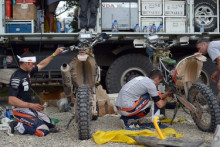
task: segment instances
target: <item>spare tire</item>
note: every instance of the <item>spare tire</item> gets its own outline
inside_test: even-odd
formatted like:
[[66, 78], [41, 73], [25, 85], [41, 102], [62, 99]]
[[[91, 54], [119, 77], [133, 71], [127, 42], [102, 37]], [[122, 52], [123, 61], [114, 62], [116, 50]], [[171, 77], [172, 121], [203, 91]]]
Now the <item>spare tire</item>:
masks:
[[109, 68], [107, 74], [106, 79], [106, 83], [107, 89], [109, 93], [118, 93], [123, 85], [132, 79], [138, 76], [147, 76], [149, 72], [154, 68], [152, 68], [152, 64], [149, 59], [149, 58], [143, 55], [139, 54], [129, 54], [122, 56], [115, 60]]
[[[194, 11], [195, 15], [195, 31], [198, 32], [200, 31], [200, 25], [202, 21], [204, 24], [204, 28], [205, 32], [213, 32], [217, 27], [217, 17], [212, 17], [213, 15], [217, 15], [217, 5], [216, 0], [196, 0], [195, 3]], [[209, 17], [203, 17], [204, 16], [211, 16]], [[199, 16], [200, 16], [202, 17], [198, 17]]]

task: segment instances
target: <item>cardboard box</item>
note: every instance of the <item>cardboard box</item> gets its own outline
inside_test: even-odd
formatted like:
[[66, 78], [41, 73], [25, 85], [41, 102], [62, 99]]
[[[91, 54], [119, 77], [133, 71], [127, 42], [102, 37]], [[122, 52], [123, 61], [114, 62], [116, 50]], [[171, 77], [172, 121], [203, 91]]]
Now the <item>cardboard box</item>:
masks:
[[13, 5], [13, 20], [36, 20], [37, 22], [37, 9], [35, 5], [36, 4], [15, 4], [17, 5]]
[[38, 0], [16, 0], [17, 5], [18, 4], [25, 3], [33, 3], [31, 4], [35, 3], [38, 3]]

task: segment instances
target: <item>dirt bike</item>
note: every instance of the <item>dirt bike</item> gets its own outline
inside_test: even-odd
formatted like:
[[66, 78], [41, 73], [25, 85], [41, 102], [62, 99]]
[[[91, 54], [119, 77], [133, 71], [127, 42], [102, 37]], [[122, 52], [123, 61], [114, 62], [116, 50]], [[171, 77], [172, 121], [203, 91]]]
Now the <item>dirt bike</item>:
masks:
[[177, 63], [176, 60], [172, 59], [172, 55], [169, 49], [182, 42], [175, 40], [171, 43], [167, 42], [162, 36], [154, 35], [152, 36], [148, 35], [147, 39], [141, 40], [136, 39], [133, 43], [136, 48], [146, 48], [147, 53], [149, 57], [153, 60], [153, 67], [161, 70], [164, 75], [164, 88], [173, 92], [174, 101], [176, 102], [176, 106], [174, 110], [174, 114], [171, 123], [171, 125], [176, 115], [177, 111], [181, 106], [185, 111], [190, 113], [194, 121], [199, 129], [206, 132], [211, 132], [215, 130], [217, 124], [220, 124], [220, 108], [217, 100], [211, 89], [207, 85], [198, 82], [199, 76], [200, 76], [203, 64], [206, 60], [205, 56], [192, 55], [184, 58]]
[[[98, 105], [97, 101], [96, 96], [94, 96], [96, 88], [96, 84], [100, 82], [100, 70], [96, 63], [93, 52], [93, 46], [98, 43], [102, 42], [107, 38], [106, 34], [92, 36], [92, 34], [79, 34], [79, 42], [77, 46], [74, 45], [67, 48], [63, 52], [74, 51], [78, 51], [77, 55], [67, 64], [66, 63], [61, 66], [61, 71], [63, 82], [64, 92], [68, 98], [73, 98], [74, 112], [74, 116], [68, 124], [68, 127], [73, 118], [75, 118], [75, 120], [78, 125], [78, 132], [80, 140], [86, 140], [91, 137], [90, 126], [90, 120], [96, 120], [98, 117]], [[71, 101], [72, 99], [68, 100]]]

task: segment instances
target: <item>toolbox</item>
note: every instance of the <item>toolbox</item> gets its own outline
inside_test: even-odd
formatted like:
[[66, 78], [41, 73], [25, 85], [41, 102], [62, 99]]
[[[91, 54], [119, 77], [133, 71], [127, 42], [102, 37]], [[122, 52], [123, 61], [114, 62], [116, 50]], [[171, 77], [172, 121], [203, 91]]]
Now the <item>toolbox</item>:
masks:
[[38, 28], [37, 30], [37, 26], [36, 21], [32, 20], [15, 20], [11, 21], [6, 21], [5, 26], [5, 32], [8, 33], [33, 33], [37, 32]]

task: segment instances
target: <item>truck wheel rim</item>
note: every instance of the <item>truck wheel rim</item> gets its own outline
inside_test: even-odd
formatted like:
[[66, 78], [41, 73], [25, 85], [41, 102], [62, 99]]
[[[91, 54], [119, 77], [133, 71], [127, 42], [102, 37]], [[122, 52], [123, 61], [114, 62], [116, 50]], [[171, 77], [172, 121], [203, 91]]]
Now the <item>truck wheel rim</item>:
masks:
[[134, 78], [138, 76], [146, 76], [146, 75], [145, 71], [139, 68], [130, 68], [125, 71], [123, 73], [121, 77], [120, 84], [121, 82], [121, 86], [125, 85], [127, 82]]
[[[197, 23], [199, 24], [203, 21], [204, 24], [206, 25], [210, 25], [213, 21], [214, 18], [212, 17], [211, 16], [214, 16], [214, 12], [213, 11], [210, 7], [206, 6], [202, 6], [198, 7], [195, 11], [196, 18], [195, 18]], [[211, 17], [203, 17], [204, 16], [209, 16]], [[200, 15], [201, 17], [199, 17]]]

